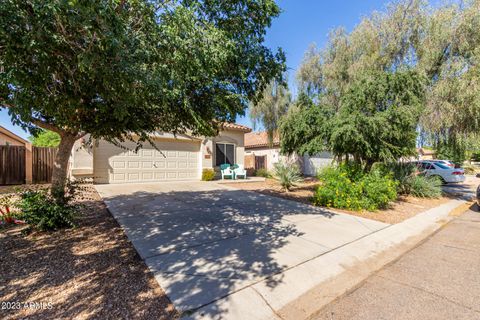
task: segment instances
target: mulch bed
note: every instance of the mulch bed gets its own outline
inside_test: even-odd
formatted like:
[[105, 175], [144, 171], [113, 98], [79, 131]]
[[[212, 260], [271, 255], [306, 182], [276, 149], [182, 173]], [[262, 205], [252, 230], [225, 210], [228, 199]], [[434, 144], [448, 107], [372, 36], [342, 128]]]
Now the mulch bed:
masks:
[[0, 319], [138, 319], [171, 319], [178, 318], [178, 314], [117, 223], [106, 209], [94, 188], [90, 186], [87, 190], [89, 200], [83, 200], [84, 204], [77, 228], [49, 233], [33, 233], [27, 236], [22, 234], [23, 225], [0, 229], [0, 305]]
[[[330, 209], [333, 211], [349, 214], [392, 224], [401, 222], [420, 213], [449, 201], [449, 197], [442, 197], [435, 199], [416, 198], [411, 196], [406, 197], [400, 197], [397, 201], [393, 202], [390, 208], [373, 212], [365, 211], [352, 211], [340, 209]], [[290, 192], [285, 192], [276, 180], [272, 179], [267, 179], [263, 182], [253, 182], [229, 184], [235, 188], [253, 191], [268, 195], [279, 197], [304, 203], [311, 204], [315, 189], [318, 185], [318, 181], [314, 178], [308, 178], [302, 182], [297, 184], [297, 186], [292, 188]]]

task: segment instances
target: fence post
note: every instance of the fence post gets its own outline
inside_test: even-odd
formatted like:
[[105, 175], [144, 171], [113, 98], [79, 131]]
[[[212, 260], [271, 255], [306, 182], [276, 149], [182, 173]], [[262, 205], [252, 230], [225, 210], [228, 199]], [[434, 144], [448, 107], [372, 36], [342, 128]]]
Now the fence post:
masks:
[[32, 144], [30, 143], [25, 143], [25, 183], [28, 184], [32, 184], [33, 182], [33, 168], [32, 149]]

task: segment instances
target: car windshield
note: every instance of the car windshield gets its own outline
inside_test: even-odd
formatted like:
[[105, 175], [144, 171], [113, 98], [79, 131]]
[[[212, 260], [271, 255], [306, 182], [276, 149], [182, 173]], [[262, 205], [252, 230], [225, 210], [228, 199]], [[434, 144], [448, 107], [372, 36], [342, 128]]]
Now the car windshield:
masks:
[[441, 169], [451, 169], [450, 167], [442, 163], [436, 162], [435, 165], [436, 166], [440, 168]]

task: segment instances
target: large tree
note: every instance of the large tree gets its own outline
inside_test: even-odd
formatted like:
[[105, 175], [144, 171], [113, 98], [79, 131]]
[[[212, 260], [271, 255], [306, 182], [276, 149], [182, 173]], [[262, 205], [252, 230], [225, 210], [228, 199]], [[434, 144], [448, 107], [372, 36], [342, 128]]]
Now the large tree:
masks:
[[[307, 52], [297, 74], [301, 90], [321, 106], [327, 106], [339, 113], [345, 102], [344, 98], [366, 75], [374, 73], [394, 73], [412, 70], [424, 81], [424, 103], [418, 127], [423, 137], [428, 137], [432, 144], [444, 150], [449, 150], [456, 158], [461, 159], [472, 139], [477, 139], [480, 126], [480, 32], [480, 0], [458, 1], [450, 1], [438, 6], [431, 6], [425, 0], [399, 0], [388, 5], [385, 11], [373, 13], [362, 19], [361, 23], [350, 33], [341, 28], [336, 29], [331, 33], [326, 46], [320, 50], [312, 46]], [[346, 143], [347, 137], [339, 137], [338, 142]], [[351, 118], [347, 112], [346, 118]]]
[[287, 112], [291, 102], [291, 97], [290, 93], [285, 85], [274, 80], [264, 89], [263, 93], [257, 102], [252, 102], [249, 107], [250, 117], [253, 123], [254, 129], [260, 124], [265, 128], [268, 137], [269, 143], [273, 143], [274, 135], [276, 135], [278, 130], [279, 124], [281, 119]]
[[414, 154], [415, 147], [417, 126], [423, 105], [424, 83], [423, 78], [413, 71], [397, 72], [376, 72], [366, 75], [355, 82], [350, 87], [342, 96], [338, 108], [320, 103], [316, 104], [306, 96], [301, 96], [296, 112], [292, 112], [282, 121], [281, 132], [281, 143], [282, 151], [287, 153], [314, 154], [328, 149], [338, 158], [348, 159], [351, 155], [355, 161], [365, 166], [367, 171], [375, 161], [391, 161]]
[[222, 121], [231, 121], [247, 107], [247, 101], [257, 101], [257, 95], [272, 78], [281, 76], [284, 69], [284, 56], [281, 50], [274, 53], [263, 45], [265, 30], [280, 11], [273, 0], [202, 1], [186, 0], [159, 1], [143, 0], [95, 0], [73, 1], [43, 0], [0, 0], [0, 108], [7, 108], [13, 122], [22, 126], [35, 134], [39, 127], [58, 133], [61, 139], [53, 173], [53, 187], [62, 186], [66, 178], [68, 159], [74, 142], [86, 134], [115, 143], [128, 138], [141, 143], [149, 140], [149, 133], [157, 130], [176, 133], [190, 131], [194, 134], [213, 135]]

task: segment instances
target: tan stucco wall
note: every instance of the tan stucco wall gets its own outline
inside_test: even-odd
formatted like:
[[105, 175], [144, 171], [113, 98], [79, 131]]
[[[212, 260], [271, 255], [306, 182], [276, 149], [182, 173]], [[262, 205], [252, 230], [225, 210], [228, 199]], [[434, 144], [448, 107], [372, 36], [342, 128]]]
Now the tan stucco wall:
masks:
[[280, 155], [280, 149], [278, 148], [269, 148], [265, 147], [267, 148], [258, 148], [250, 149], [246, 150], [246, 155], [250, 154], [254, 154], [257, 156], [267, 156], [267, 169], [269, 170], [273, 170], [274, 166], [274, 164], [280, 161], [281, 160], [287, 160], [288, 157], [287, 157]]
[[235, 146], [235, 163], [243, 165], [244, 163], [244, 156], [245, 152], [244, 147], [244, 132], [240, 131], [227, 130], [225, 131], [221, 131], [218, 136], [211, 138], [205, 138], [202, 142], [202, 168], [213, 168], [215, 165], [215, 143], [233, 143]]
[[86, 137], [76, 141], [72, 150], [72, 155], [70, 159], [70, 166], [72, 175], [77, 176], [91, 176], [93, 173], [93, 146], [85, 144], [85, 141], [88, 141], [88, 137]]
[[[199, 170], [200, 172], [202, 168], [214, 168], [215, 160], [215, 143], [231, 143], [235, 144], [235, 163], [243, 165], [245, 152], [244, 147], [244, 132], [231, 130], [227, 130], [225, 131], [221, 131], [218, 136], [203, 138], [201, 141], [200, 151], [199, 155], [201, 158]], [[85, 176], [92, 175], [94, 171], [94, 155], [96, 151], [96, 147], [88, 147], [84, 145], [82, 140], [88, 140], [88, 136], [79, 140], [75, 143], [70, 160], [71, 175], [75, 176]], [[157, 139], [172, 141], [178, 140], [178, 144], [185, 141], [191, 141], [191, 138], [180, 136], [175, 137], [167, 134], [158, 134]]]

